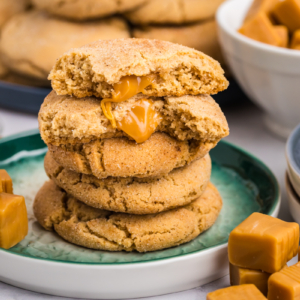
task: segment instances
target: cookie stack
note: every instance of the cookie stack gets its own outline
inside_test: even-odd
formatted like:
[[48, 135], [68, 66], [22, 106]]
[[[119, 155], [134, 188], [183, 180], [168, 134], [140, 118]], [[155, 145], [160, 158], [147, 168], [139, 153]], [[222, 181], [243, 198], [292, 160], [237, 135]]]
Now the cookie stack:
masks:
[[208, 153], [229, 131], [227, 122], [220, 108], [209, 95], [224, 90], [229, 85], [218, 62], [202, 53], [186, 47], [162, 41], [141, 39], [116, 39], [96, 42], [68, 51], [58, 59], [49, 76], [54, 90], [46, 97], [39, 114], [39, 125], [42, 138], [48, 146], [49, 150], [45, 158], [45, 170], [50, 179], [37, 194], [34, 205], [35, 217], [46, 230], [54, 230], [67, 241], [88, 248], [115, 251], [153, 251], [178, 245], [190, 241], [213, 225], [222, 207], [222, 200], [216, 188], [209, 182], [211, 173], [211, 161]]

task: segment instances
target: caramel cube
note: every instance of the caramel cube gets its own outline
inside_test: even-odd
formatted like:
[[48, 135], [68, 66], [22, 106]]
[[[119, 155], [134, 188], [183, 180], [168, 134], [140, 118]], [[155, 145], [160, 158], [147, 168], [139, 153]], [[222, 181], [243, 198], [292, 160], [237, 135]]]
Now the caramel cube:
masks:
[[268, 286], [269, 289], [268, 294], [268, 300], [291, 300], [300, 299], [300, 263], [299, 263], [290, 267], [284, 269], [279, 272], [272, 274], [269, 279]]
[[270, 17], [271, 12], [274, 6], [278, 1], [279, 0], [254, 0], [245, 18], [244, 22], [245, 22], [256, 16], [257, 14], [261, 12], [265, 13]]
[[263, 294], [267, 297], [268, 287], [268, 280], [271, 274], [262, 271], [249, 269], [241, 268], [230, 264], [230, 284], [233, 286], [237, 285], [250, 284], [254, 284], [261, 292]]
[[270, 20], [266, 14], [264, 13], [259, 13], [244, 24], [239, 30], [240, 33], [250, 38], [260, 42], [276, 46], [280, 46], [281, 42], [281, 39]]
[[277, 2], [272, 11], [272, 13], [279, 22], [281, 24], [286, 26], [291, 32], [295, 31], [300, 28], [300, 0], [282, 0], [282, 1]]
[[287, 48], [289, 43], [289, 35], [287, 27], [282, 25], [275, 25], [274, 28], [280, 38], [281, 42], [279, 46]]
[[206, 299], [209, 300], [247, 300], [266, 300], [266, 299], [262, 293], [252, 284], [245, 284], [247, 285], [234, 286], [222, 289], [212, 292], [208, 294]]
[[300, 30], [298, 30], [294, 32], [292, 37], [291, 46], [292, 49], [296, 49], [299, 48], [300, 44]]
[[297, 255], [299, 243], [299, 225], [296, 223], [288, 223], [270, 216], [258, 213], [253, 213], [230, 233], [228, 244], [228, 253], [230, 263], [243, 268], [261, 270], [268, 273], [279, 272], [290, 259]]
[[13, 192], [13, 183], [11, 177], [9, 175], [6, 170], [1, 169], [0, 172], [0, 192], [8, 193], [12, 194]]
[[28, 222], [26, 206], [24, 197], [10, 194], [6, 193], [0, 193], [0, 247], [5, 249], [9, 249], [24, 239], [28, 232]]

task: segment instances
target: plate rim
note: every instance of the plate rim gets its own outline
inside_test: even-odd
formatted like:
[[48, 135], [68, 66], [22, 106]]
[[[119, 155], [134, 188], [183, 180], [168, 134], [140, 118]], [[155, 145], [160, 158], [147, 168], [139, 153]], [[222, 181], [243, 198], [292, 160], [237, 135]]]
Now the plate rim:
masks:
[[[222, 248], [227, 247], [228, 242], [223, 242], [209, 247], [205, 249], [198, 250], [188, 253], [182, 253], [175, 256], [163, 258], [152, 259], [147, 261], [115, 262], [111, 262], [107, 263], [103, 262], [78, 262], [64, 261], [39, 257], [33, 257], [28, 255], [12, 252], [8, 250], [0, 248], [0, 253], [3, 252], [10, 255], [16, 255], [21, 258], [43, 261], [49, 263], [56, 263], [72, 265], [79, 265], [100, 266], [131, 265], [135, 265], [149, 263], [158, 263], [162, 261], [183, 259], [195, 255], [204, 255], [208, 252], [213, 251], [217, 251]], [[218, 143], [222, 143], [238, 151], [254, 160], [257, 164], [261, 166], [264, 171], [268, 176], [273, 184], [275, 189], [275, 194], [273, 203], [267, 215], [273, 215], [279, 209], [281, 202], [281, 198], [280, 187], [277, 179], [269, 167], [257, 157], [240, 147], [227, 141], [223, 140]], [[23, 131], [19, 133], [5, 137], [0, 140], [0, 145], [7, 142], [20, 138], [27, 137], [34, 135], [39, 134], [39, 129], [34, 129], [27, 131]]]

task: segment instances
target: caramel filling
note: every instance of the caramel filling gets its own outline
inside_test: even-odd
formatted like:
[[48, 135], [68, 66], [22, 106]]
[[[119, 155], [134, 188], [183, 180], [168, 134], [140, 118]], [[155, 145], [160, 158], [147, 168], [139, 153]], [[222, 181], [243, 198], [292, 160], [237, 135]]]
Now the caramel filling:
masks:
[[161, 117], [159, 113], [155, 111], [153, 101], [148, 99], [141, 99], [135, 103], [135, 105], [131, 107], [131, 109], [127, 115], [119, 122], [117, 122], [117, 128], [123, 131], [133, 138], [137, 143], [141, 143], [147, 140], [152, 134], [155, 130], [159, 123], [161, 119]]
[[[143, 93], [145, 88], [154, 83], [155, 79], [155, 75], [141, 76], [142, 77], [132, 75], [123, 77], [118, 83], [114, 84], [114, 90], [112, 98], [104, 99], [101, 102], [101, 107], [105, 116], [109, 119], [114, 129], [117, 125], [115, 118], [112, 113], [111, 106], [112, 102], [116, 103], [128, 100], [129, 99], [139, 93]], [[134, 132], [134, 136], [138, 135], [139, 129], [133, 129], [133, 124], [142, 124], [144, 122], [148, 123], [155, 124], [155, 120], [151, 121], [148, 119], [152, 116], [153, 118], [155, 114], [149, 112], [152, 110], [146, 105], [137, 105], [130, 111], [130, 116], [123, 118], [127, 120], [125, 121], [124, 125], [118, 125], [118, 128], [122, 129], [126, 127], [129, 132]], [[138, 115], [134, 117], [134, 112], [136, 111]], [[140, 117], [145, 115], [145, 113], [147, 117], [142, 121], [144, 117]], [[136, 125], [136, 128], [141, 128], [140, 125]], [[143, 138], [139, 137], [138, 140], [143, 140]], [[132, 122], [127, 121], [131, 118]], [[145, 132], [145, 129], [139, 132]], [[127, 134], [131, 135], [124, 130]], [[129, 125], [131, 129], [129, 130]]]

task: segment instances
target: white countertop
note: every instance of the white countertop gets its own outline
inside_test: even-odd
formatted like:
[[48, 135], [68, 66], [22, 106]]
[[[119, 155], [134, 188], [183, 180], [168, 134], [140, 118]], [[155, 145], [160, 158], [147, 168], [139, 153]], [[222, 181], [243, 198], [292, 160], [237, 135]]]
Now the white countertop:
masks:
[[[286, 167], [285, 154], [285, 141], [279, 139], [268, 132], [263, 123], [262, 117], [263, 113], [251, 103], [240, 103], [223, 107], [223, 110], [228, 120], [231, 131], [231, 133], [227, 140], [242, 147], [256, 156], [264, 162], [273, 171], [277, 178], [281, 187], [282, 193], [282, 206], [279, 215], [280, 218], [288, 221], [292, 220], [288, 210], [284, 181]], [[37, 120], [36, 116], [8, 111], [0, 108], [0, 121], [3, 126], [2, 136], [6, 136], [27, 130], [37, 128]], [[146, 298], [154, 300], [183, 300], [187, 299], [192, 300], [205, 300], [208, 292], [224, 287], [229, 286], [229, 279], [227, 275], [226, 277], [207, 285], [196, 289], [174, 294], [156, 297]], [[39, 294], [13, 287], [0, 282], [0, 300], [31, 300], [70, 299]]]

